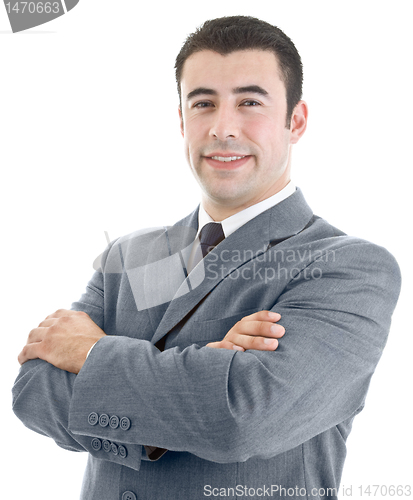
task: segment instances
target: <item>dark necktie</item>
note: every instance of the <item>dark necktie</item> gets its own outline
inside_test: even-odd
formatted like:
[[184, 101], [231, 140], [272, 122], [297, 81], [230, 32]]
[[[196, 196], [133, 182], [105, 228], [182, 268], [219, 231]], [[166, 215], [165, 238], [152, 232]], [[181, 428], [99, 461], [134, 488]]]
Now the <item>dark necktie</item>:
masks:
[[225, 238], [221, 223], [212, 222], [207, 224], [201, 229], [199, 237], [201, 249], [204, 259], [207, 254]]

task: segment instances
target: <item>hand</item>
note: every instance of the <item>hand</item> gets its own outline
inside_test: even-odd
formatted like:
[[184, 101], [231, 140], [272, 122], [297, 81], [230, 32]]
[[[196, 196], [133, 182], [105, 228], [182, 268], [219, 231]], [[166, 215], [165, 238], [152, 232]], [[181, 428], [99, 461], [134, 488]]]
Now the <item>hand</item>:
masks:
[[31, 359], [35, 359], [40, 358], [61, 369], [77, 374], [80, 370], [85, 362], [88, 351], [98, 340], [106, 335], [91, 319], [88, 314], [83, 312], [60, 309], [46, 318], [39, 326], [31, 331], [28, 337], [27, 343], [17, 358], [20, 364], [22, 364]]
[[284, 327], [275, 323], [281, 319], [281, 315], [270, 311], [261, 311], [245, 317], [235, 324], [232, 328], [226, 335], [222, 341], [209, 343], [206, 347], [221, 348], [244, 351], [250, 349], [272, 351], [278, 347], [278, 339], [284, 335], [285, 331]]

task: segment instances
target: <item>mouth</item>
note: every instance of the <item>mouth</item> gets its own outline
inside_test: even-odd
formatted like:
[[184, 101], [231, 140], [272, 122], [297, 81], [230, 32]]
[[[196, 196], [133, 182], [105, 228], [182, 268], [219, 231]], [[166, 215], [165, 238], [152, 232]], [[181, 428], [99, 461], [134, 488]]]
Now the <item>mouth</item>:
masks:
[[244, 155], [228, 154], [224, 155], [216, 154], [217, 155], [204, 156], [204, 158], [208, 164], [214, 168], [227, 170], [230, 169], [235, 169], [240, 167], [246, 163], [252, 155]]
[[243, 158], [245, 158], [245, 156], [231, 156], [227, 157], [223, 156], [210, 156], [212, 157], [207, 157], [221, 162], [229, 162], [239, 160]]

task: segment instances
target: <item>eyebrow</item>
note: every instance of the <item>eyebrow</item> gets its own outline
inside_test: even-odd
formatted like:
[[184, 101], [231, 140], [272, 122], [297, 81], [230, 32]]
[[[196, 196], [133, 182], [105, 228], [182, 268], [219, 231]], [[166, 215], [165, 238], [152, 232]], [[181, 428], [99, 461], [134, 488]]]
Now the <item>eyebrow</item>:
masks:
[[[253, 93], [268, 97], [268, 92], [260, 86], [256, 85], [248, 85], [250, 86], [237, 87], [232, 90], [233, 95], [234, 94]], [[213, 89], [209, 88], [202, 87], [198, 87], [187, 94], [187, 101], [197, 96], [202, 95], [214, 95], [214, 96], [218, 95], [217, 91]]]

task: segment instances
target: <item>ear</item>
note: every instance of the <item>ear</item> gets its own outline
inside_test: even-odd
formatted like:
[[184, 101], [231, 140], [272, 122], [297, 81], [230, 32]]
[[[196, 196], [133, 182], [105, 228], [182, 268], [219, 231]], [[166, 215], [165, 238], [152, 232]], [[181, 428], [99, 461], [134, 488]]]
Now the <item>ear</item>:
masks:
[[182, 137], [184, 137], [184, 127], [182, 113], [181, 107], [179, 105], [178, 110], [178, 111], [180, 122], [180, 129]]
[[296, 144], [304, 133], [306, 129], [307, 125], [308, 113], [308, 107], [305, 101], [300, 100], [297, 104], [293, 111], [291, 119], [290, 130], [291, 135], [290, 142], [292, 144]]

